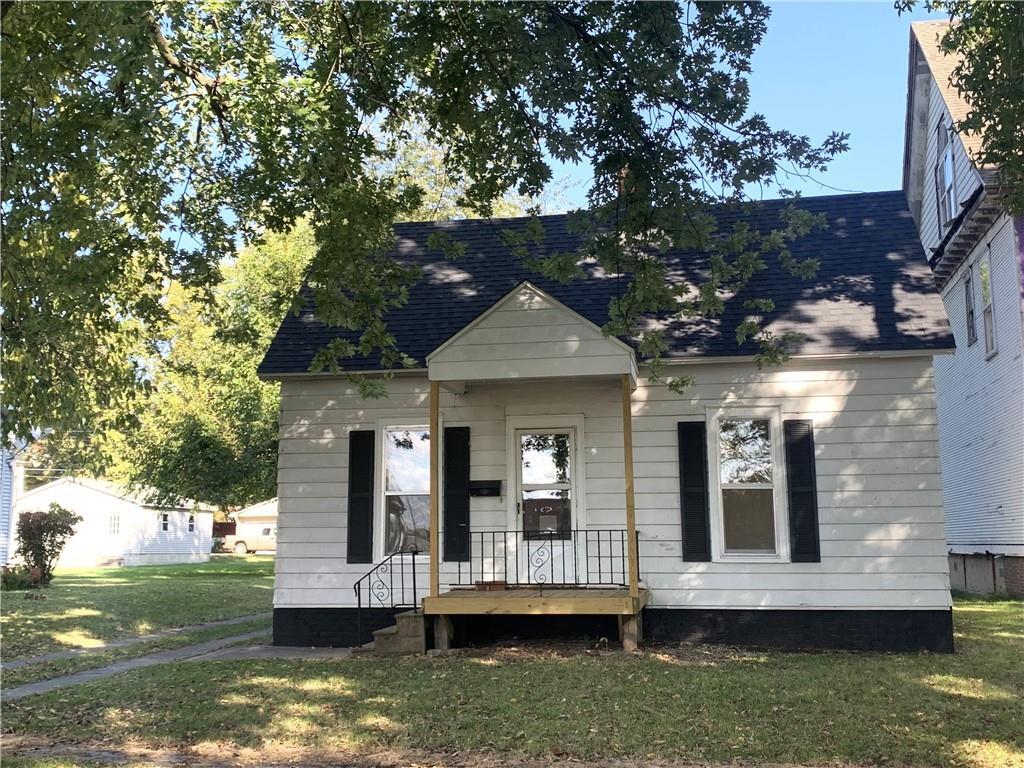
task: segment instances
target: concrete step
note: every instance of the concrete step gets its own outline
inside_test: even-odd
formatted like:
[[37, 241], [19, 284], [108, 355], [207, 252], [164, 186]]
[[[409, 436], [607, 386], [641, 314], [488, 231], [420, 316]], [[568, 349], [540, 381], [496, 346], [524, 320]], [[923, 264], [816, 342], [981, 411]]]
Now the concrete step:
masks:
[[411, 611], [396, 615], [396, 626], [399, 634], [403, 636], [412, 637], [412, 636], [419, 637], [425, 635], [425, 628], [424, 617], [421, 612]]
[[422, 613], [415, 611], [409, 611], [395, 616], [397, 624], [374, 631], [373, 655], [386, 656], [420, 654], [425, 653], [426, 647], [425, 621]]

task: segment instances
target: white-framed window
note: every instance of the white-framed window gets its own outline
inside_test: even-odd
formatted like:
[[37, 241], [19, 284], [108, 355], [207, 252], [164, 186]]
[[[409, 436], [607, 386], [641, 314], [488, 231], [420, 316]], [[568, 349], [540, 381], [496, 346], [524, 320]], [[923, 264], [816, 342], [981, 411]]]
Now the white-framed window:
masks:
[[188, 532], [195, 532], [195, 514], [190, 514], [188, 518]]
[[160, 513], [160, 530], [166, 533], [169, 529], [169, 513]]
[[416, 551], [424, 555], [429, 553], [430, 436], [428, 427], [420, 425], [388, 426], [381, 428], [382, 499], [378, 538], [382, 545], [382, 556], [402, 551]]
[[958, 215], [956, 195], [953, 126], [941, 121], [937, 128], [936, 138], [937, 142], [936, 164], [934, 170], [936, 193], [936, 204], [940, 228], [950, 223]]
[[994, 323], [993, 290], [991, 271], [991, 252], [989, 248], [980, 260], [978, 270], [981, 293], [981, 300], [983, 323], [983, 329], [987, 356], [993, 356], [997, 350]]
[[711, 520], [713, 560], [789, 560], [789, 548], [781, 416], [777, 408], [725, 408], [708, 410], [708, 443], [711, 492]]
[[110, 514], [108, 525], [108, 531], [110, 535], [119, 535], [120, 525], [119, 514], [115, 512]]
[[967, 342], [968, 346], [973, 345], [977, 340], [975, 309], [974, 287], [973, 272], [973, 265], [968, 265], [964, 276], [963, 283], [965, 302], [965, 317], [967, 329]]

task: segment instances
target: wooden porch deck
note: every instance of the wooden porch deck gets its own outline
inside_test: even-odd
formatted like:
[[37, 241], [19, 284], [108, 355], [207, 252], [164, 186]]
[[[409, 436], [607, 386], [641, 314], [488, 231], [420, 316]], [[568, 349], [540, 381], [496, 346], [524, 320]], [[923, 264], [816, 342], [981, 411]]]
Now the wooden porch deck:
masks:
[[423, 614], [439, 616], [480, 615], [603, 615], [636, 616], [649, 601], [649, 590], [640, 588], [637, 596], [631, 596], [628, 588], [524, 587], [493, 591], [479, 590], [471, 588], [454, 589], [436, 596], [422, 598]]

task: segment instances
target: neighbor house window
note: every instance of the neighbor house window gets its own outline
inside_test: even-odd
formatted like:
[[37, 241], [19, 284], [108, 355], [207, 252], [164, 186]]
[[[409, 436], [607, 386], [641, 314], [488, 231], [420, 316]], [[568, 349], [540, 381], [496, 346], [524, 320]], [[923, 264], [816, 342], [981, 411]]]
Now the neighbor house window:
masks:
[[991, 265], [991, 254], [989, 250], [982, 258], [979, 264], [979, 278], [981, 290], [983, 323], [983, 329], [987, 354], [991, 355], [996, 352], [996, 341], [994, 325], [994, 316], [992, 294]]
[[714, 420], [717, 439], [711, 442], [715, 460], [712, 470], [718, 478], [716, 524], [719, 556], [779, 556], [786, 554], [779, 551], [780, 532], [783, 528], [779, 490], [781, 486], [778, 446], [779, 423], [777, 414], [724, 411]]
[[160, 521], [161, 531], [165, 532], [169, 530], [169, 515], [166, 513], [162, 513], [160, 516]]
[[955, 182], [954, 154], [954, 144], [952, 132], [952, 126], [941, 122], [937, 129], [937, 145], [936, 164], [934, 169], [936, 190], [936, 203], [940, 227], [949, 223], [957, 214]]
[[963, 282], [965, 301], [965, 311], [967, 330], [967, 340], [968, 346], [973, 345], [977, 340], [975, 317], [975, 310], [973, 280], [973, 265], [968, 265]]
[[384, 537], [384, 555], [402, 551], [418, 551], [426, 554], [429, 550], [429, 499], [430, 453], [429, 430], [424, 427], [389, 427], [384, 430]]
[[195, 514], [190, 514], [188, 518], [188, 532], [195, 532]]
[[117, 535], [119, 532], [119, 515], [115, 513], [110, 515], [109, 520], [109, 524], [108, 531], [110, 535]]

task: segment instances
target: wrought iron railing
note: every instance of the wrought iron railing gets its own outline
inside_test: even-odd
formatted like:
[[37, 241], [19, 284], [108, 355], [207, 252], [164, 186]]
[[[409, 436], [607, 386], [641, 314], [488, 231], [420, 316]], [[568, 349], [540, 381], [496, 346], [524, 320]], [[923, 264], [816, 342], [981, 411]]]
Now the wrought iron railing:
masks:
[[363, 609], [378, 608], [394, 609], [419, 607], [419, 591], [423, 574], [417, 575], [417, 557], [421, 553], [417, 550], [394, 552], [360, 578], [354, 586], [357, 603], [357, 637], [363, 642], [362, 626], [363, 622]]
[[[589, 528], [546, 532], [525, 532], [517, 530], [469, 531], [469, 556], [463, 561], [445, 563], [444, 574], [451, 585], [504, 586], [625, 586], [629, 584], [628, 532], [624, 529], [595, 529]], [[638, 581], [640, 570], [638, 561], [636, 565]]]

